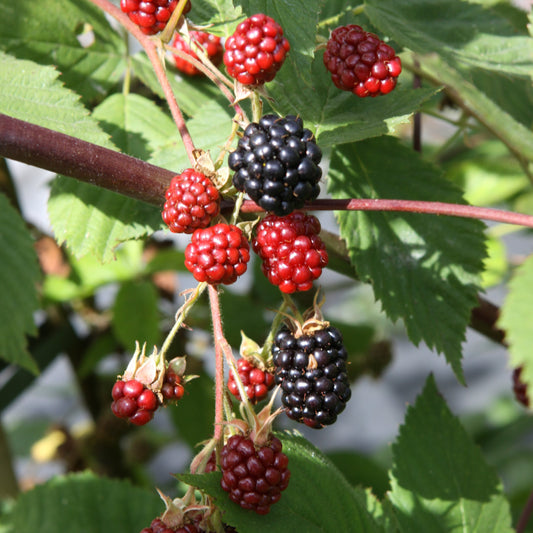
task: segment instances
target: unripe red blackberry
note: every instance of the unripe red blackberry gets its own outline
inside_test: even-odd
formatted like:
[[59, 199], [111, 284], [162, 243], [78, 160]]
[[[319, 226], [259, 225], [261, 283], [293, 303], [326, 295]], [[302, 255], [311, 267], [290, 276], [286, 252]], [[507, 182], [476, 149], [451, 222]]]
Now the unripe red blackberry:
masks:
[[191, 242], [185, 249], [185, 265], [198, 282], [206, 282], [212, 285], [223, 284], [233, 284], [247, 269], [247, 264], [250, 258], [249, 249], [249, 244], [241, 230], [237, 226], [222, 223], [203, 229], [198, 229], [193, 233]]
[[[202, 47], [203, 47], [207, 55], [212, 63], [217, 67], [221, 62], [224, 51], [220, 37], [214, 35], [206, 32], [191, 30], [189, 34], [192, 40]], [[174, 54], [173, 57], [177, 69], [189, 75], [193, 76], [203, 74], [200, 70], [180, 56]], [[197, 53], [191, 49], [181, 34], [176, 33], [171, 45], [176, 49], [189, 55], [195, 59], [199, 59]]]
[[162, 218], [172, 232], [177, 233], [192, 233], [197, 229], [207, 227], [220, 210], [220, 196], [218, 191], [211, 181], [203, 174], [190, 168], [173, 177], [165, 195], [166, 200], [162, 212]]
[[522, 368], [521, 366], [514, 369], [512, 375], [513, 386], [513, 390], [516, 400], [520, 403], [526, 407], [529, 407], [530, 401], [528, 393], [527, 386], [521, 379]]
[[319, 236], [321, 226], [319, 221], [315, 216], [296, 212], [284, 217], [279, 217], [275, 215], [269, 215], [258, 224], [255, 237], [252, 243], [253, 249], [262, 260], [262, 270], [272, 284], [276, 285], [283, 293], [292, 293], [298, 291], [306, 291], [311, 289], [315, 280], [321, 275], [322, 271], [328, 264], [328, 255], [324, 244]]
[[155, 393], [151, 390], [135, 379], [125, 381], [121, 380], [115, 382], [112, 391], [113, 401], [111, 407], [112, 411], [117, 417], [126, 419], [130, 422], [136, 425], [144, 425], [149, 422], [160, 404]]
[[176, 528], [172, 528], [166, 524], [159, 518], [155, 518], [151, 523], [150, 527], [145, 528], [139, 533], [204, 533], [203, 529], [199, 529], [193, 522]]
[[363, 30], [359, 25], [347, 25], [335, 29], [332, 33], [327, 45], [323, 58], [324, 65], [331, 74], [333, 83], [340, 89], [352, 92], [360, 97], [384, 95], [390, 92], [395, 88], [398, 77], [402, 69], [401, 60], [395, 53], [394, 49], [382, 41], [374, 34]]
[[[265, 398], [274, 385], [274, 378], [273, 374], [265, 370], [261, 370], [250, 361], [244, 358], [240, 358], [237, 362], [237, 367], [240, 378], [247, 396], [250, 401], [255, 404]], [[231, 372], [228, 379], [228, 389], [237, 399], [241, 399], [238, 387], [233, 372]]]
[[265, 445], [256, 446], [250, 437], [241, 435], [233, 435], [228, 440], [221, 451], [222, 489], [229, 493], [231, 500], [245, 509], [252, 510], [259, 514], [267, 514], [270, 510], [271, 505], [277, 502], [281, 497], [281, 492], [287, 488], [291, 474], [288, 468], [288, 458], [282, 451], [282, 445], [280, 440], [272, 435]]
[[292, 419], [317, 429], [334, 423], [339, 415], [344, 409], [351, 396], [351, 391], [346, 369], [347, 352], [343, 344], [342, 336], [337, 328], [325, 324], [323, 329], [311, 330], [298, 336], [284, 325], [275, 337], [272, 349], [276, 384], [281, 386], [281, 401], [287, 409], [286, 413]]
[[249, 124], [239, 142], [236, 150], [229, 154], [228, 165], [234, 171], [233, 184], [237, 190], [246, 192], [250, 198], [265, 210], [273, 212], [279, 216], [287, 215], [296, 209], [303, 207], [304, 203], [316, 199], [320, 191], [318, 183], [322, 175], [322, 171], [319, 165], [322, 154], [311, 131], [304, 128], [301, 118], [290, 114], [283, 118], [270, 114], [262, 117], [259, 122]]
[[[178, 3], [178, 0], [120, 0], [120, 6], [122, 11], [127, 14], [131, 21], [135, 23], [144, 34], [153, 35], [164, 29]], [[183, 14], [187, 13], [191, 8], [190, 0], [184, 7]]]
[[281, 67], [290, 48], [289, 41], [283, 36], [283, 30], [279, 24], [271, 18], [263, 14], [255, 14], [238, 25], [233, 35], [226, 40], [223, 59], [229, 75], [244, 85], [256, 86], [272, 80], [277, 72]]
[[183, 396], [185, 392], [184, 386], [184, 382], [183, 378], [174, 372], [171, 368], [167, 368], [164, 377], [163, 384], [161, 388], [161, 393], [166, 401], [176, 401], [180, 400]]

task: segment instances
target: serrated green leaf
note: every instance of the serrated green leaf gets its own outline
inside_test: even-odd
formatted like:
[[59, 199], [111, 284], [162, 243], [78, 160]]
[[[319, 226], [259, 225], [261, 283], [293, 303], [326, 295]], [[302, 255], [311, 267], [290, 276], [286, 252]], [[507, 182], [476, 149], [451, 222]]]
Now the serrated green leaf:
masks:
[[9, 518], [13, 531], [38, 531], [42, 533], [57, 533], [61, 531], [75, 531], [81, 533], [101, 533], [105, 532], [128, 533], [139, 531], [144, 527], [149, 526], [150, 522], [164, 510], [164, 505], [155, 491], [150, 491], [136, 487], [125, 481], [100, 478], [88, 472], [55, 478], [50, 481], [22, 494], [19, 498], [12, 513]]
[[278, 2], [274, 0], [245, 0], [240, 2], [247, 16], [259, 13], [264, 13], [272, 18], [282, 26], [285, 35], [291, 45], [291, 49], [286, 58], [284, 65], [276, 76], [276, 82], [281, 72], [285, 72], [285, 78], [289, 75], [299, 79], [310, 91], [312, 88], [311, 65], [314, 55], [314, 51], [316, 44], [316, 32], [319, 16], [321, 0], [292, 0], [288, 2]]
[[516, 270], [509, 284], [509, 291], [501, 308], [501, 314], [497, 325], [506, 331], [506, 341], [509, 346], [510, 360], [513, 367], [523, 367], [520, 377], [522, 381], [526, 383], [529, 391], [533, 391], [533, 355], [531, 349], [531, 316], [533, 297], [533, 255], [530, 255]]
[[227, 37], [233, 33], [237, 24], [245, 18], [240, 7], [230, 0], [198, 0], [192, 3], [192, 8], [189, 16], [195, 23], [200, 25], [209, 26], [209, 32], [218, 35]]
[[122, 284], [117, 294], [113, 308], [112, 326], [114, 334], [125, 348], [133, 351], [137, 340], [142, 345], [146, 343], [148, 352], [154, 346], [159, 344], [160, 337], [159, 322], [159, 314], [157, 305], [158, 297], [157, 290], [150, 281], [134, 281]]
[[365, 13], [374, 25], [404, 47], [421, 54], [437, 53], [452, 65], [467, 65], [487, 70], [528, 77], [533, 76], [533, 41], [525, 36], [517, 34], [512, 26], [506, 20], [490, 10], [476, 4], [461, 0], [365, 0]]
[[431, 88], [413, 90], [409, 83], [400, 82], [395, 90], [385, 98], [361, 99], [350, 93], [337, 89], [333, 84], [323, 64], [322, 54], [318, 54], [311, 66], [311, 86], [290, 71], [280, 71], [273, 82], [268, 87], [268, 92], [275, 99], [271, 106], [281, 115], [292, 113], [303, 117], [308, 127], [314, 130], [318, 144], [323, 148], [336, 144], [346, 143], [395, 132], [398, 126], [407, 122], [412, 114], [418, 110], [420, 106], [434, 94], [436, 90]]
[[167, 142], [169, 138], [180, 138], [175, 124], [170, 117], [166, 114], [152, 101], [142, 96], [135, 94], [124, 94], [120, 93], [111, 95], [95, 108], [92, 115], [99, 123], [101, 128], [108, 133], [116, 146], [123, 152], [143, 160], [147, 160], [154, 149]]
[[487, 256], [484, 263], [485, 265], [482, 277], [481, 285], [485, 289], [498, 284], [502, 282], [508, 271], [509, 265], [508, 265], [506, 249], [504, 242], [500, 239], [489, 235], [489, 236], [486, 242], [487, 248]]
[[[204, 490], [214, 498], [217, 504], [224, 511], [224, 521], [238, 529], [242, 533], [291, 533], [298, 531], [309, 533], [384, 533], [384, 529], [376, 522], [365, 506], [366, 498], [363, 490], [351, 487], [343, 476], [323, 453], [297, 434], [276, 434], [282, 440], [284, 453], [288, 456], [291, 475], [289, 486], [282, 494], [280, 501], [272, 506], [267, 519], [252, 512], [244, 510], [230, 500], [220, 486], [220, 473], [197, 475], [179, 475], [178, 479]], [[374, 499], [374, 505], [379, 506], [378, 502]]]
[[471, 440], [464, 429], [450, 411], [438, 390], [432, 376], [430, 376], [423, 391], [413, 406], [409, 408], [398, 438], [393, 447], [394, 464], [391, 475], [392, 490], [390, 496], [402, 532], [425, 531], [439, 533], [512, 533], [510, 510], [500, 482], [495, 472], [486, 462], [480, 450]]
[[37, 2], [29, 0], [20, 0], [15, 3], [11, 2], [0, 2], [0, 49], [22, 59], [29, 59], [41, 64], [56, 65], [62, 74], [62, 80], [71, 88], [88, 100], [99, 98], [119, 80], [125, 67], [125, 41], [111, 27], [103, 12], [88, 0], [71, 1], [67, 0], [44, 0]]
[[[444, 354], [458, 378], [462, 381], [461, 346], [469, 320], [471, 310], [477, 303], [477, 295], [485, 252], [482, 224], [476, 220], [403, 213], [350, 211], [337, 213], [342, 237], [346, 240], [350, 258], [361, 280], [372, 283], [376, 299], [380, 300], [384, 310], [392, 320], [403, 318], [410, 340], [417, 345], [422, 340], [430, 347]], [[421, 200], [434, 200], [463, 203], [460, 191], [443, 179], [435, 168], [418, 157], [416, 153], [400, 144], [399, 140], [389, 137], [383, 137], [342, 146], [332, 153], [328, 191], [336, 198], [387, 198]]]
[[39, 305], [36, 285], [40, 278], [40, 272], [36, 255], [30, 235], [19, 213], [13, 208], [5, 195], [0, 194], [0, 292], [1, 296], [0, 311], [0, 357], [5, 360], [18, 365], [34, 373], [38, 373], [37, 364], [28, 351], [26, 335], [37, 333], [32, 314], [37, 310]]

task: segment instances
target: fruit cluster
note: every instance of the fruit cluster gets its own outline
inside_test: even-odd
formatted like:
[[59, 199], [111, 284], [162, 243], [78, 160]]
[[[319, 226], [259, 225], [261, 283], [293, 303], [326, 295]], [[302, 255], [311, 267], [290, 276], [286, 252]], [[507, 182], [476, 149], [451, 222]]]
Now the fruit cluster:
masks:
[[272, 284], [278, 286], [283, 293], [292, 293], [298, 291], [306, 291], [312, 288], [313, 281], [321, 275], [322, 269], [328, 265], [328, 255], [324, 244], [319, 236], [321, 226], [319, 221], [316, 217], [299, 212], [282, 217], [274, 215], [269, 215], [258, 224], [255, 237], [252, 243], [253, 249], [262, 260], [262, 270]]
[[319, 165], [322, 154], [311, 131], [303, 127], [302, 119], [293, 115], [283, 117], [269, 114], [262, 117], [258, 123], [252, 123], [248, 125], [235, 151], [231, 152], [228, 158], [228, 165], [234, 171], [233, 184], [237, 190], [246, 192], [251, 199], [264, 209], [280, 216], [286, 215], [303, 206], [305, 202], [314, 200], [318, 197], [320, 190], [318, 183], [322, 175]]
[[273, 19], [263, 14], [255, 14], [238, 25], [234, 33], [226, 40], [223, 60], [229, 75], [244, 85], [257, 86], [272, 80], [283, 64], [286, 56], [290, 49], [290, 45], [280, 25]]
[[398, 77], [402, 69], [400, 57], [396, 56], [394, 49], [378, 38], [375, 34], [364, 31], [359, 25], [348, 25], [337, 28], [333, 31], [327, 45], [323, 58], [324, 65], [331, 74], [332, 81], [340, 89], [352, 92], [360, 97], [375, 96], [387, 94], [395, 88]]
[[204, 174], [190, 168], [172, 178], [171, 182], [165, 193], [166, 200], [162, 212], [162, 218], [172, 232], [189, 234], [200, 228], [206, 228], [220, 211], [220, 196], [218, 190]]
[[[221, 63], [224, 51], [220, 37], [214, 35], [207, 32], [192, 30], [188, 33], [192, 40], [204, 49], [210, 61], [216, 66]], [[173, 56], [176, 68], [187, 75], [193, 76], [202, 75], [201, 71], [196, 68], [193, 64], [178, 55], [174, 54]], [[190, 47], [181, 34], [177, 33], [172, 42], [173, 48], [190, 56], [195, 59], [199, 59], [197, 53]]]
[[233, 435], [228, 440], [221, 451], [221, 462], [222, 476], [221, 487], [229, 493], [230, 499], [245, 509], [252, 510], [259, 514], [267, 514], [270, 510], [270, 506], [279, 501], [282, 491], [287, 488], [291, 474], [288, 468], [288, 458], [282, 451], [282, 444], [278, 438], [271, 436], [270, 441], [261, 446], [256, 446], [251, 438], [241, 435]]
[[350, 385], [346, 371], [347, 352], [343, 344], [342, 336], [338, 329], [330, 326], [297, 336], [284, 325], [276, 335], [272, 349], [273, 359], [275, 367], [275, 383], [281, 386], [282, 394], [281, 400], [290, 418], [314, 428], [320, 428], [334, 423], [339, 415], [344, 409], [351, 396]]
[[[253, 403], [257, 403], [265, 398], [274, 385], [274, 378], [273, 374], [256, 366], [250, 361], [244, 358], [240, 358], [237, 362], [237, 368], [240, 379], [244, 387], [244, 390], [249, 400]], [[236, 379], [231, 372], [227, 384], [229, 390], [239, 401], [241, 398]]]
[[111, 407], [112, 411], [117, 417], [127, 419], [132, 423], [136, 425], [144, 425], [150, 421], [159, 405], [156, 394], [151, 390], [147, 388], [140, 382], [134, 379], [125, 381], [121, 380], [116, 381], [112, 389], [112, 395], [113, 401]]
[[[178, 3], [178, 0], [120, 0], [120, 6], [122, 11], [127, 14], [131, 21], [137, 25], [144, 34], [149, 35], [153, 35], [163, 30], [170, 18]], [[183, 10], [183, 15], [191, 10], [191, 4], [189, 0]]]

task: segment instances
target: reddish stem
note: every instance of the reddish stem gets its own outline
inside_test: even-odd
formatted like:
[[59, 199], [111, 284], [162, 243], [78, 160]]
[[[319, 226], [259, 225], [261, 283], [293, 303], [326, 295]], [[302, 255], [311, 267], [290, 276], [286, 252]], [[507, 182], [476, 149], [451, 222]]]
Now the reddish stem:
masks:
[[533, 511], [533, 490], [529, 495], [528, 499], [516, 526], [516, 533], [524, 533], [525, 531], [531, 515]]
[[194, 166], [196, 160], [194, 156], [195, 147], [178, 104], [175, 97], [166, 74], [164, 66], [161, 60], [154, 40], [149, 38], [141, 32], [137, 25], [130, 21], [127, 15], [123, 13], [120, 9], [107, 0], [89, 0], [94, 4], [113, 17], [138, 39], [152, 64], [156, 75], [165, 95], [172, 116], [176, 124], [192, 166]]
[[217, 442], [222, 438], [223, 432], [224, 410], [224, 343], [227, 343], [223, 331], [218, 290], [215, 286], [209, 285], [208, 288], [214, 335], [215, 357], [215, 419], [214, 438]]

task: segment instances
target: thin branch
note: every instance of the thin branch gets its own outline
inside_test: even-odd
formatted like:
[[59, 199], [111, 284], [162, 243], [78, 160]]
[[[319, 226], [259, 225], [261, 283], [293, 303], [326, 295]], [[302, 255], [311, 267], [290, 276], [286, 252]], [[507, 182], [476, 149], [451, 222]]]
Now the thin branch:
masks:
[[195, 147], [178, 104], [175, 97], [166, 74], [163, 62], [158, 52], [156, 42], [145, 35], [141, 32], [137, 25], [130, 21], [127, 15], [123, 13], [120, 9], [107, 0], [89, 0], [94, 4], [114, 18], [128, 30], [133, 36], [137, 38], [141, 45], [144, 49], [153, 67], [166, 99], [172, 116], [176, 124], [192, 166], [196, 160], [194, 156]]
[[516, 526], [516, 533], [524, 533], [530, 518], [533, 511], [533, 490], [529, 496], [521, 515]]

